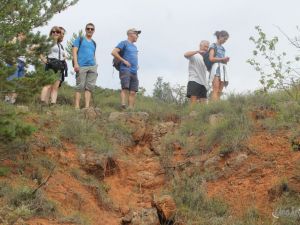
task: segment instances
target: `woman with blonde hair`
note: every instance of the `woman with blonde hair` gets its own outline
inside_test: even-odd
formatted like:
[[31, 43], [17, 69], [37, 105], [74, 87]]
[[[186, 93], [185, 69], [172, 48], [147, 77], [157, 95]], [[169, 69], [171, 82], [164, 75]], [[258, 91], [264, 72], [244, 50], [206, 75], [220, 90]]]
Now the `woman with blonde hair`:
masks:
[[49, 97], [50, 99], [50, 105], [55, 105], [57, 100], [58, 90], [59, 87], [62, 80], [63, 80], [65, 68], [64, 59], [65, 61], [66, 55], [64, 49], [60, 42], [61, 36], [61, 30], [58, 26], [54, 26], [51, 30], [49, 35], [53, 42], [53, 45], [46, 57], [43, 55], [41, 55], [41, 59], [45, 64], [45, 71], [52, 70], [57, 74], [57, 78], [53, 84], [47, 85], [43, 87], [40, 98], [42, 106], [43, 105], [48, 105], [49, 103]]

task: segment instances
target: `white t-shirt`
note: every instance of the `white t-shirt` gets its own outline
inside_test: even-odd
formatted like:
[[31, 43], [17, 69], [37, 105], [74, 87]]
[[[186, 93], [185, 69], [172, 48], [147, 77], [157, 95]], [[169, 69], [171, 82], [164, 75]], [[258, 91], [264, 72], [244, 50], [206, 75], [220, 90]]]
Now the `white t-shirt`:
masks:
[[204, 63], [202, 55], [198, 54], [196, 54], [190, 57], [188, 57], [189, 61], [188, 72], [189, 70], [189, 81], [193, 81], [199, 84], [204, 85], [207, 89], [208, 87], [207, 80], [206, 75], [207, 77], [207, 69]]
[[[50, 49], [50, 53], [48, 54], [48, 58], [53, 58], [57, 59], [64, 60], [65, 51], [63, 49], [61, 44], [56, 44]], [[60, 52], [60, 56], [59, 58], [59, 54]]]

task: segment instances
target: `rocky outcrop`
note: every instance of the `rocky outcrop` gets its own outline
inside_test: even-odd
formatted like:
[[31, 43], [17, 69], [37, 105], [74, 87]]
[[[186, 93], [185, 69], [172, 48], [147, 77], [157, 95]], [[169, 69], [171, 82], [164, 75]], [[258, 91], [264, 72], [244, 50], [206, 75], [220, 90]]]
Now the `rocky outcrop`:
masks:
[[147, 209], [141, 209], [141, 210], [136, 212], [132, 212], [128, 214], [122, 218], [121, 223], [123, 225], [160, 225], [160, 222], [158, 217], [157, 210], [154, 208], [151, 208]]
[[161, 151], [163, 151], [162, 147], [161, 146], [161, 138], [165, 136], [166, 134], [171, 133], [173, 132], [176, 126], [177, 125], [173, 122], [172, 121], [168, 122], [160, 123], [153, 127], [149, 134], [150, 138], [150, 147], [153, 152], [158, 155], [161, 155]]
[[116, 160], [112, 157], [91, 152], [87, 152], [80, 155], [79, 159], [81, 167], [88, 173], [93, 175], [100, 179], [102, 179], [106, 176], [112, 175], [113, 174], [118, 170], [118, 166]]
[[133, 140], [137, 143], [141, 141], [144, 137], [146, 131], [146, 127], [149, 116], [149, 114], [145, 112], [112, 112], [109, 117], [108, 120], [112, 122], [116, 121], [121, 122], [130, 127], [130, 128], [132, 132], [132, 136]]
[[154, 200], [152, 204], [157, 210], [157, 211], [161, 224], [173, 224], [175, 219], [175, 217], [177, 210], [176, 204], [174, 200], [171, 196], [167, 195], [163, 195], [165, 196], [162, 196], [156, 200]]

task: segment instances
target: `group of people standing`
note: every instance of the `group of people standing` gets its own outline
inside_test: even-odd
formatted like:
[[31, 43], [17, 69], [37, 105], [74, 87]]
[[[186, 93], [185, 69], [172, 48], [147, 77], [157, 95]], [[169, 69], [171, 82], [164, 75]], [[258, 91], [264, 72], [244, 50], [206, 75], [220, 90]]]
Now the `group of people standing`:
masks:
[[[223, 45], [229, 38], [228, 32], [224, 31], [219, 31], [215, 33], [217, 41], [211, 45], [207, 40], [202, 40], [199, 46], [199, 50], [186, 52], [184, 55], [189, 61], [189, 79], [187, 87], [187, 96], [192, 104], [199, 102], [207, 102], [207, 94], [210, 84], [212, 84], [212, 100], [216, 100], [220, 99], [223, 87], [228, 85], [226, 66], [229, 60], [225, 55], [225, 49]], [[75, 39], [72, 46], [72, 61], [74, 69], [76, 73], [75, 100], [75, 109], [80, 109], [80, 105], [81, 93], [84, 92], [85, 108], [89, 108], [93, 91], [95, 87], [98, 74], [97, 70], [96, 51], [97, 45], [93, 38], [96, 26], [92, 23], [88, 23], [85, 27], [85, 35]], [[135, 44], [137, 41], [141, 31], [134, 28], [127, 30], [127, 39], [118, 43], [111, 53], [114, 58], [114, 67], [119, 71], [119, 75], [121, 86], [121, 109], [134, 108], [136, 96], [139, 88], [138, 71], [138, 50]], [[68, 67], [66, 61], [66, 53], [62, 44], [66, 30], [63, 27], [55, 26], [50, 30], [49, 36], [54, 43], [48, 53], [40, 56], [41, 61], [45, 64], [45, 71], [52, 70], [57, 74], [55, 82], [42, 88], [40, 99], [42, 105], [56, 105], [58, 90], [68, 73]], [[16, 73], [24, 76], [25, 63], [20, 57], [20, 63], [18, 60], [18, 69]]]
[[225, 55], [225, 49], [222, 45], [228, 40], [229, 36], [228, 31], [216, 31], [215, 34], [217, 41], [211, 45], [210, 45], [209, 41], [205, 40], [201, 41], [198, 50], [194, 51], [187, 51], [184, 55], [189, 61], [189, 79], [187, 87], [187, 96], [190, 100], [191, 104], [198, 102], [202, 103], [207, 101], [207, 94], [210, 87], [212, 86], [212, 90], [211, 99], [214, 101], [219, 100], [221, 96], [224, 87], [228, 86], [228, 79], [226, 66], [230, 59], [230, 58]]
[[[72, 59], [74, 70], [76, 73], [75, 100], [75, 109], [80, 109], [80, 105], [81, 93], [84, 92], [85, 108], [89, 108], [91, 100], [92, 93], [94, 89], [98, 75], [97, 69], [96, 52], [97, 43], [92, 38], [95, 31], [95, 25], [91, 23], [88, 23], [85, 28], [85, 36], [81, 36], [75, 39], [72, 48]], [[112, 53], [113, 57], [117, 60], [119, 65], [117, 68], [120, 73], [121, 89], [121, 109], [133, 108], [135, 103], [136, 93], [139, 87], [139, 82], [137, 74], [138, 68], [138, 50], [134, 43], [136, 42], [141, 31], [133, 28], [127, 31], [127, 40], [122, 41], [113, 49]], [[66, 55], [63, 47], [61, 43], [63, 39], [65, 30], [61, 27], [54, 26], [50, 32], [50, 36], [53, 40], [54, 44], [47, 56], [41, 56], [42, 61], [46, 64], [46, 70], [51, 69], [58, 74], [57, 79], [53, 84], [43, 87], [40, 99], [42, 105], [56, 105], [58, 88], [63, 81], [67, 73]]]

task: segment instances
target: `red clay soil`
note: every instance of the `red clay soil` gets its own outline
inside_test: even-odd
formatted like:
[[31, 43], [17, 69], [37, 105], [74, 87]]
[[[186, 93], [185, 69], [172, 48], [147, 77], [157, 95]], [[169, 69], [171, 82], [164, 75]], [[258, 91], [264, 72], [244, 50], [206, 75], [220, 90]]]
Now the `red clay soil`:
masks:
[[[159, 193], [165, 182], [163, 171], [158, 158], [148, 147], [137, 146], [129, 149], [125, 149], [119, 153], [117, 161], [118, 167], [118, 172], [113, 175], [106, 177], [103, 181], [110, 187], [109, 196], [113, 202], [113, 209], [109, 209], [104, 206], [102, 206], [90, 190], [71, 175], [69, 169], [72, 168], [80, 168], [78, 161], [78, 152], [73, 144], [68, 143], [64, 143], [65, 151], [59, 151], [53, 148], [46, 149], [45, 153], [55, 159], [60, 164], [47, 184], [43, 189], [49, 199], [57, 203], [60, 212], [64, 215], [69, 216], [76, 212], [80, 212], [89, 218], [92, 225], [120, 225], [121, 217], [131, 210], [135, 211], [142, 208], [151, 208], [152, 195]], [[28, 225], [55, 225], [61, 224], [57, 221], [35, 218], [28, 221]]]
[[119, 173], [109, 177], [106, 177], [104, 181], [110, 186], [109, 195], [113, 201], [117, 203], [121, 210], [122, 214], [126, 214], [129, 210], [134, 210], [144, 208], [151, 208], [151, 202], [155, 194], [159, 193], [165, 182], [163, 171], [158, 158], [147, 146], [137, 146], [133, 148], [125, 150], [125, 155], [124, 155], [118, 159]]
[[[76, 212], [81, 212], [89, 218], [92, 225], [120, 225], [120, 218], [131, 210], [137, 210], [143, 208], [150, 208], [153, 197], [159, 194], [166, 184], [164, 173], [158, 157], [146, 146], [138, 146], [121, 150], [117, 155], [118, 172], [110, 176], [104, 178], [104, 182], [110, 187], [108, 194], [113, 202], [113, 209], [109, 209], [101, 205], [95, 195], [85, 186], [72, 176], [70, 174], [70, 168], [80, 168], [78, 160], [78, 151], [75, 146], [65, 141], [64, 146], [65, 150], [47, 149], [42, 153], [48, 155], [55, 159], [59, 165], [52, 177], [43, 189], [49, 198], [57, 203], [60, 210], [65, 216], [70, 215]], [[293, 152], [288, 138], [286, 134], [271, 135], [264, 131], [260, 131], [255, 133], [249, 140], [247, 144], [248, 148], [252, 150], [253, 154], [249, 154], [247, 160], [243, 162], [242, 166], [230, 174], [225, 178], [221, 178], [215, 181], [211, 181], [206, 184], [209, 197], [218, 196], [224, 199], [230, 206], [234, 215], [241, 215], [250, 207], [255, 207], [265, 214], [270, 215], [274, 204], [269, 199], [268, 190], [280, 182], [285, 178], [293, 177], [295, 165], [300, 159], [300, 152]], [[57, 225], [62, 223], [48, 219], [34, 218], [26, 222], [30, 225]], [[178, 162], [184, 161], [184, 151], [175, 145], [175, 155], [174, 160]], [[71, 222], [65, 225], [73, 225]]]
[[220, 179], [212, 182], [208, 182], [207, 187], [208, 195], [222, 197], [231, 207], [232, 213], [236, 215], [241, 215], [250, 207], [254, 207], [258, 209], [263, 213], [267, 215], [271, 215], [274, 204], [269, 200], [268, 191], [270, 189], [285, 179], [292, 177], [295, 173], [294, 169], [297, 162], [299, 165], [300, 156], [300, 152], [295, 152], [291, 150], [291, 145], [286, 134], [282, 134], [272, 135], [262, 131], [254, 134], [248, 141], [248, 147], [256, 152], [255, 154], [250, 154], [248, 158], [239, 169], [235, 171], [226, 178]]

